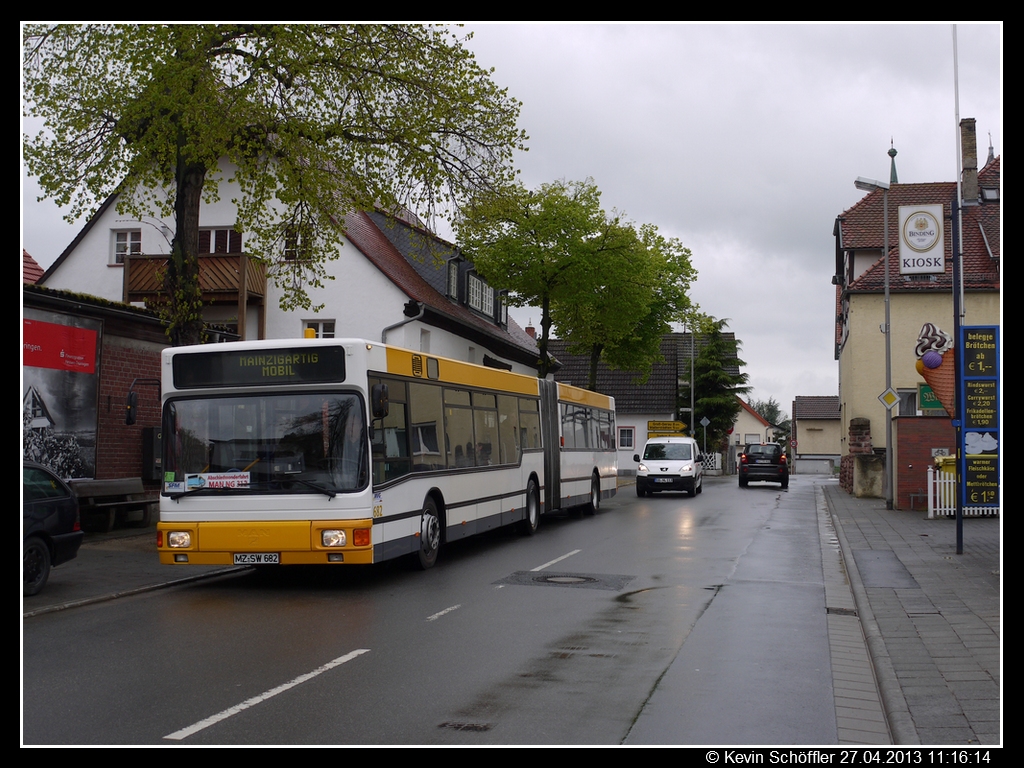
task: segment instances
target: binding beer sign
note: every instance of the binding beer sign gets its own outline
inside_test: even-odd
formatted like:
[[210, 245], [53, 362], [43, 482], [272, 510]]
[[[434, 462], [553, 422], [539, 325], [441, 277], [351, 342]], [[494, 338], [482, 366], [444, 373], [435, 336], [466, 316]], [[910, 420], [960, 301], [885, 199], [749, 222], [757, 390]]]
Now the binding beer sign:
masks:
[[899, 206], [899, 257], [901, 274], [942, 274], [945, 270], [945, 256], [943, 218], [943, 205]]

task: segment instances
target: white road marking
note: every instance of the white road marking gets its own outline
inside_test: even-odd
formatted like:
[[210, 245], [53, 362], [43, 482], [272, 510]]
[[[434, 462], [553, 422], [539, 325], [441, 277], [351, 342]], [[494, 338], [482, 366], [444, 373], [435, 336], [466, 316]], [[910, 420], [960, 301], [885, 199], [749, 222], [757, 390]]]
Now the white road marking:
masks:
[[530, 570], [532, 572], [539, 571], [559, 562], [580, 552], [581, 550], [577, 549], [567, 553], [557, 558], [535, 568]]
[[433, 621], [440, 617], [457, 609], [461, 607], [461, 603], [453, 606], [449, 607], [426, 618], [427, 621]]
[[362, 654], [367, 653], [371, 649], [357, 649], [318, 668], [266, 692], [185, 728], [163, 737], [170, 740], [181, 740], [216, 723], [228, 718], [313, 678], [353, 659]]

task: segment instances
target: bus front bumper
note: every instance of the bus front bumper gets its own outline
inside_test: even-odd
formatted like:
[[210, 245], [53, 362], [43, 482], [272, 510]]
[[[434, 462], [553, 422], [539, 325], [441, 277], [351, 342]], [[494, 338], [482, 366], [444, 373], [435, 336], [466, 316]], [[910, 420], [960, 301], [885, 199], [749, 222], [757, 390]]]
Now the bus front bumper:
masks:
[[[179, 565], [310, 564], [369, 564], [373, 562], [372, 519], [335, 521], [292, 521], [159, 523], [157, 527], [158, 553], [162, 564]], [[324, 546], [324, 531], [335, 533], [329, 537], [336, 541], [343, 535], [344, 543], [339, 546]]]

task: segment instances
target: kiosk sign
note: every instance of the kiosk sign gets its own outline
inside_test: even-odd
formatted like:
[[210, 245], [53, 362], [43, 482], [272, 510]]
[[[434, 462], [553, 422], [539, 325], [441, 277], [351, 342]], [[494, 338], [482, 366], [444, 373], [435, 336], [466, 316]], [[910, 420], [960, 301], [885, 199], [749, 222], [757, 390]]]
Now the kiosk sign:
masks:
[[945, 255], [942, 205], [899, 206], [900, 244], [900, 274], [918, 274], [945, 273]]

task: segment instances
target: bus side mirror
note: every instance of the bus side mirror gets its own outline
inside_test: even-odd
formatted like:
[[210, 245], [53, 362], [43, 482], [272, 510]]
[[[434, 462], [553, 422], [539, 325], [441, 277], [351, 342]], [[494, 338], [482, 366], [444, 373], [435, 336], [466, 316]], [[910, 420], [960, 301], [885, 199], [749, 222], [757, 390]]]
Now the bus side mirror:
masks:
[[389, 412], [389, 405], [388, 386], [385, 384], [373, 384], [371, 392], [371, 411], [374, 419], [381, 419], [387, 417]]
[[136, 424], [137, 393], [133, 391], [130, 391], [127, 396], [126, 405], [125, 424], [129, 426]]

